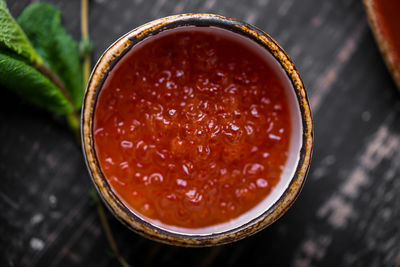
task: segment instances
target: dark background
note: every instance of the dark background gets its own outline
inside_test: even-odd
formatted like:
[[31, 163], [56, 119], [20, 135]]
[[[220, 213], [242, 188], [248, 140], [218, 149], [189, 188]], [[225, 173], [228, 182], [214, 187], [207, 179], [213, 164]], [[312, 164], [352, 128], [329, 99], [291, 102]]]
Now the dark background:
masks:
[[[315, 122], [315, 146], [312, 164], [304, 189], [293, 207], [276, 223], [259, 233], [242, 241], [219, 247], [199, 249], [181, 248], [157, 243], [143, 238], [127, 229], [109, 214], [109, 221], [123, 255], [133, 266], [157, 266], [169, 264], [173, 266], [323, 266], [400, 266], [400, 95], [385, 66], [367, 23], [361, 0], [300, 1], [290, 0], [257, 0], [251, 1], [229, 0], [184, 1], [114, 0], [92, 0], [90, 4], [90, 34], [94, 44], [93, 61], [117, 38], [131, 29], [154, 19], [173, 14], [189, 12], [202, 12], [217, 13], [249, 22], [266, 31], [281, 44], [294, 61], [307, 88]], [[1, 89], [0, 106], [0, 266], [119, 266], [111, 253], [97, 214], [88, 192], [91, 183], [80, 150], [63, 122], [21, 100], [7, 91]], [[63, 22], [69, 32], [78, 40], [80, 35], [80, 1], [51, 0], [62, 10]], [[30, 0], [6, 0], [13, 15], [17, 16]]]

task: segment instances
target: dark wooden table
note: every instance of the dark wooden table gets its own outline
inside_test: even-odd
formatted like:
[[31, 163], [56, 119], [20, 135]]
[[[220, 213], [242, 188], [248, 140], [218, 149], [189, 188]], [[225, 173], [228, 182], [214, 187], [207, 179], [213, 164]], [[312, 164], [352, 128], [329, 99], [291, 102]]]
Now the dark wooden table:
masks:
[[[93, 60], [97, 59], [111, 43], [124, 33], [150, 20], [177, 13], [194, 12], [216, 13], [240, 19], [260, 27], [277, 40], [294, 60], [308, 91], [315, 123], [315, 146], [312, 164], [305, 187], [296, 203], [278, 222], [250, 238], [224, 246], [200, 249], [172, 247], [148, 240], [128, 230], [109, 214], [109, 221], [123, 255], [134, 266], [225, 266], [400, 266], [400, 96], [383, 62], [367, 23], [361, 0], [326, 1], [264, 0], [244, 1], [236, 0], [176, 1], [122, 0], [118, 1], [94, 0], [90, 2], [90, 29], [94, 47]], [[80, 150], [62, 121], [26, 103], [7, 91], [1, 89], [0, 106], [0, 266], [119, 266], [111, 253], [97, 214], [88, 192], [91, 183]], [[79, 15], [80, 1], [51, 0], [62, 9], [64, 25], [75, 38], [79, 39]], [[13, 15], [17, 16], [30, 0], [7, 0]]]

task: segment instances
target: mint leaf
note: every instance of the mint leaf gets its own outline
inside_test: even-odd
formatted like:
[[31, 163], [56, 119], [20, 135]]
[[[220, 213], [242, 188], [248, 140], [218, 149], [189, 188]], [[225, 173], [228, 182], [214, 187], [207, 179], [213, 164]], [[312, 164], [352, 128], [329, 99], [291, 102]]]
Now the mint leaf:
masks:
[[61, 23], [61, 16], [60, 12], [55, 6], [45, 3], [34, 3], [27, 7], [21, 14], [17, 20], [21, 27], [28, 37], [34, 47], [43, 59], [46, 65], [61, 79], [70, 95], [75, 108], [79, 110], [81, 108], [83, 97], [83, 86], [82, 67], [80, 59], [80, 55], [78, 45], [71, 36], [67, 34]]
[[42, 60], [38, 54], [37, 54], [24, 33], [20, 27], [15, 21], [11, 15], [7, 7], [5, 0], [0, 0], [0, 46], [1, 50], [7, 49], [11, 51], [21, 57], [28, 62], [33, 65], [40, 65], [42, 62]]
[[0, 86], [3, 86], [12, 91], [13, 91], [22, 97], [35, 104], [52, 112], [60, 114], [67, 114], [73, 112], [73, 107], [61, 92], [59, 88], [57, 87], [47, 78], [33, 67], [25, 62], [16, 59], [8, 55], [0, 54]]

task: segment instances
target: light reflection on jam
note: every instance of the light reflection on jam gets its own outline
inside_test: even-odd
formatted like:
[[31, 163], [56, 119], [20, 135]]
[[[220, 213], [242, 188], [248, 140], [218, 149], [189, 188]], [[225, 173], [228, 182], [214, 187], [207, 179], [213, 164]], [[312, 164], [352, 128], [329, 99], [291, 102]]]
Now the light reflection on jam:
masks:
[[266, 197], [278, 182], [287, 158], [290, 134], [289, 109], [284, 89], [291, 84], [280, 79], [276, 74], [280, 70], [270, 59], [261, 57], [236, 39], [235, 34], [220, 29], [187, 27], [183, 30], [169, 30], [147, 40], [127, 53], [116, 65], [106, 79], [96, 105], [94, 125], [95, 149], [102, 171], [113, 189], [127, 205], [140, 214], [169, 225], [192, 228], [208, 226], [227, 221], [249, 210]]

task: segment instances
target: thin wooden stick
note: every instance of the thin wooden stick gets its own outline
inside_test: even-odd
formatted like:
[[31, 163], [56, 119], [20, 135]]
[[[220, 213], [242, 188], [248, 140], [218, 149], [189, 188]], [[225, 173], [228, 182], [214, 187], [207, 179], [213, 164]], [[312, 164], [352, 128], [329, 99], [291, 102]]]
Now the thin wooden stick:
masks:
[[[122, 267], [131, 267], [121, 255], [119, 251], [118, 247], [109, 225], [105, 211], [103, 205], [100, 200], [96, 201], [97, 210], [102, 226], [111, 249]], [[83, 42], [89, 42], [89, 38], [88, 15], [88, 0], [81, 0], [81, 37]], [[86, 88], [89, 79], [90, 71], [90, 53], [84, 54], [83, 69], [83, 81], [84, 83], [83, 88]]]
[[[81, 31], [82, 41], [87, 42], [85, 41], [89, 41], [89, 35], [88, 14], [88, 0], [82, 0], [81, 3]], [[84, 82], [83, 88], [86, 88], [89, 79], [90, 71], [90, 53], [88, 53], [84, 56], [83, 67], [83, 84]]]

